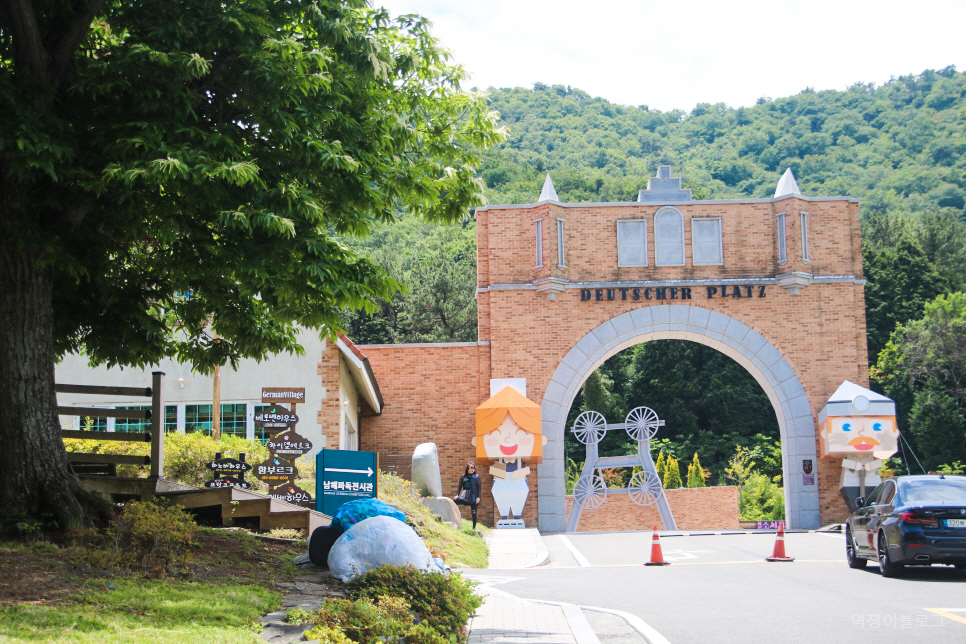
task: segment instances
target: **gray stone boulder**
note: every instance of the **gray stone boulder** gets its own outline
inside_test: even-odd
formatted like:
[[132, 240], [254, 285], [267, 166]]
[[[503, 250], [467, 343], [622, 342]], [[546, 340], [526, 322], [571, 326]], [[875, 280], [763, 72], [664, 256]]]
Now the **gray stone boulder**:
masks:
[[411, 479], [416, 486], [420, 494], [425, 497], [439, 497], [443, 496], [437, 447], [435, 443], [430, 442], [418, 445], [413, 453]]
[[421, 499], [421, 503], [445, 523], [458, 530], [461, 528], [462, 517], [459, 508], [452, 498], [444, 497], [437, 497], [433, 498], [425, 497]]

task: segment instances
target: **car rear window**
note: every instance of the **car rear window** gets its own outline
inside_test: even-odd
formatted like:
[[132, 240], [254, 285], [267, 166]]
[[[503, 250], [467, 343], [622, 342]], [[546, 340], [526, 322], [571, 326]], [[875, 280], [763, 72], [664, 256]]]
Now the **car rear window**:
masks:
[[966, 477], [947, 477], [943, 479], [923, 479], [904, 481], [900, 482], [900, 494], [904, 503], [921, 504], [947, 504], [966, 505]]

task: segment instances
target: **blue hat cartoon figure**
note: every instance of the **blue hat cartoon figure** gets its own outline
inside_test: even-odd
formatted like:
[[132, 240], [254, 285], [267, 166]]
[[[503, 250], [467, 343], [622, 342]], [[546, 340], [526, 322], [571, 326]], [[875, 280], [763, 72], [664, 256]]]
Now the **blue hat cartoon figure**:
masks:
[[526, 477], [530, 470], [528, 464], [539, 464], [546, 439], [542, 434], [541, 407], [510, 387], [506, 387], [476, 409], [476, 435], [472, 442], [476, 449], [477, 458], [493, 461], [489, 472], [493, 477], [492, 494], [504, 521], [498, 522], [497, 527], [523, 527], [523, 522], [518, 519], [522, 513], [529, 491]]

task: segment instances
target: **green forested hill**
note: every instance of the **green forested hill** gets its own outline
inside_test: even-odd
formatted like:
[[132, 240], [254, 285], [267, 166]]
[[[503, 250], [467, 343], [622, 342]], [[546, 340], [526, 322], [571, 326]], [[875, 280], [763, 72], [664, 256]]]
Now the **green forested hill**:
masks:
[[759, 100], [755, 107], [731, 109], [723, 104], [700, 104], [689, 114], [615, 105], [570, 87], [537, 85], [532, 90], [519, 88], [489, 91], [490, 107], [499, 112], [508, 131], [507, 142], [487, 154], [481, 170], [490, 203], [531, 203], [537, 199], [545, 172], [551, 172], [561, 201], [632, 201], [659, 164], [672, 164], [675, 174], [683, 177], [699, 198], [770, 197], [784, 168], [791, 167], [804, 194], [814, 196], [847, 195], [863, 199], [864, 212], [913, 212], [939, 207], [963, 209], [966, 197], [966, 75], [951, 68], [898, 78], [882, 86], [856, 85], [845, 91], [804, 91], [793, 97]]
[[[720, 104], [700, 104], [690, 114], [616, 105], [563, 85], [490, 90], [489, 101], [507, 129], [506, 143], [487, 152], [480, 170], [490, 204], [536, 202], [546, 173], [550, 172], [560, 199], [566, 202], [633, 201], [660, 164], [670, 164], [697, 198], [771, 197], [784, 169], [791, 166], [804, 195], [816, 196], [846, 195], [862, 199], [869, 355], [873, 364], [897, 327], [922, 317], [926, 302], [966, 287], [966, 75], [950, 68], [895, 79], [882, 86], [856, 85], [845, 91], [804, 91], [790, 98], [760, 99], [754, 107], [733, 109]], [[668, 420], [664, 449], [683, 459], [697, 451], [717, 481], [736, 444], [756, 448], [760, 466], [771, 460], [770, 473], [780, 473], [773, 448], [779, 429], [767, 399], [745, 370], [722, 355], [690, 342], [642, 344], [607, 361], [578, 395], [571, 417], [588, 407], [602, 411], [615, 423], [633, 406], [650, 405]], [[366, 240], [346, 239], [347, 244], [378, 259], [397, 280], [409, 285], [410, 295], [383, 304], [374, 316], [347, 312], [348, 334], [361, 344], [475, 340], [475, 228], [470, 218], [461, 227], [438, 228], [404, 217], [399, 224], [383, 227]], [[927, 467], [966, 458], [966, 431], [954, 430], [957, 441], [944, 440], [940, 449], [927, 447], [938, 427], [966, 427], [966, 392], [958, 402], [939, 396], [937, 388], [897, 374], [893, 362], [891, 381], [872, 382], [900, 402], [900, 428], [909, 428], [912, 445], [920, 444]], [[728, 409], [727, 400], [755, 401], [751, 416]], [[568, 445], [568, 455], [581, 458], [580, 445]]]

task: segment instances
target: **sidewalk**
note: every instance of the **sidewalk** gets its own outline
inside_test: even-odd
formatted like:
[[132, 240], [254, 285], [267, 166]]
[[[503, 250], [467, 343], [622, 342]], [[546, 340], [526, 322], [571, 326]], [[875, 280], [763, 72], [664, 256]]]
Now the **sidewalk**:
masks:
[[[482, 577], [478, 592], [486, 597], [484, 604], [470, 621], [470, 644], [601, 644], [580, 609], [575, 606], [559, 606], [530, 601], [515, 597], [495, 587], [500, 578]], [[516, 569], [534, 567], [547, 563], [549, 554], [538, 531], [534, 529], [518, 530], [517, 529], [492, 530], [487, 542], [490, 548], [489, 569]]]

